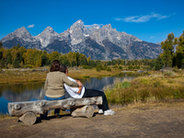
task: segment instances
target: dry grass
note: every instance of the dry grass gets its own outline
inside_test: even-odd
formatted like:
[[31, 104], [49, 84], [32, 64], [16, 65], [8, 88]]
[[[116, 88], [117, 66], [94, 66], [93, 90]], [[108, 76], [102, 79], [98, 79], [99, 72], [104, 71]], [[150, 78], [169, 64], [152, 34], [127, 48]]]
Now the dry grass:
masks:
[[[45, 81], [47, 72], [45, 71], [28, 71], [24, 72], [18, 71], [6, 70], [8, 71], [1, 71], [0, 74], [0, 84], [4, 84], [7, 83], [11, 84], [18, 83], [37, 82], [43, 82]], [[122, 70], [113, 69], [115, 70], [109, 71], [105, 71], [103, 70], [99, 72], [94, 69], [76, 69], [73, 68], [69, 69], [69, 75], [76, 79], [84, 79], [93, 77], [97, 77], [112, 76], [117, 75], [122, 72], [120, 71]]]
[[109, 102], [114, 103], [122, 104], [122, 105], [131, 103], [144, 102], [164, 101], [170, 100], [173, 99], [184, 99], [184, 77], [183, 72], [179, 72], [175, 73], [176, 72], [170, 73], [152, 72], [152, 74], [148, 76], [140, 77], [138, 77], [130, 82], [128, 81], [121, 82], [116, 84], [113, 89], [107, 89], [106, 91], [107, 97]]
[[83, 79], [93, 77], [100, 77], [109, 76], [113, 76], [118, 74], [122, 71], [120, 70], [115, 70], [115, 69], [110, 71], [102, 70], [98, 72], [98, 71], [95, 70], [97, 69], [85, 69], [73, 70], [75, 69], [71, 70], [70, 68], [69, 73], [69, 75], [73, 77], [74, 78], [79, 79]]
[[164, 108], [175, 109], [179, 110], [183, 110], [184, 108], [184, 100], [172, 100], [168, 102], [150, 102], [142, 103], [144, 102], [131, 103], [124, 106], [116, 104], [111, 105], [111, 108], [113, 108], [113, 110], [119, 112], [117, 111], [127, 110], [125, 111], [135, 109], [141, 110], [145, 110], [154, 109], [154, 110]]
[[0, 83], [3, 84], [3, 83], [6, 84], [4, 83], [8, 84], [7, 83], [11, 84], [18, 83], [33, 82], [39, 82], [37, 81], [41, 82], [45, 81], [46, 76], [46, 72], [27, 72], [11, 71], [4, 71], [6, 72], [1, 72], [0, 75]]
[[0, 120], [10, 119], [14, 119], [18, 117], [13, 117], [7, 114], [3, 115], [4, 114], [0, 114]]

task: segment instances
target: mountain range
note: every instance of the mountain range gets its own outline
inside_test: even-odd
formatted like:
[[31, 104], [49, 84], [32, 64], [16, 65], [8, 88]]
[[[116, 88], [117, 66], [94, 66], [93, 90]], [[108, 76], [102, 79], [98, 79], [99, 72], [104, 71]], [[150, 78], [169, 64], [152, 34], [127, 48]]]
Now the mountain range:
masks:
[[47, 52], [57, 51], [64, 54], [70, 52], [70, 51], [74, 52], [78, 52], [83, 54], [92, 59], [106, 60], [119, 59], [149, 59], [156, 58], [160, 54], [162, 50], [160, 45], [144, 41], [143, 41], [132, 35], [128, 34], [124, 32], [120, 32], [112, 28], [111, 24], [105, 25], [100, 25], [96, 24], [90, 25], [84, 25], [83, 20], [79, 20], [74, 23], [71, 27], [62, 33], [58, 33], [54, 31], [52, 27], [49, 26], [38, 35], [36, 36], [32, 36], [25, 27], [22, 27], [9, 34], [2, 39], [3, 47], [10, 48], [18, 44], [27, 48], [34, 48], [49, 51]]

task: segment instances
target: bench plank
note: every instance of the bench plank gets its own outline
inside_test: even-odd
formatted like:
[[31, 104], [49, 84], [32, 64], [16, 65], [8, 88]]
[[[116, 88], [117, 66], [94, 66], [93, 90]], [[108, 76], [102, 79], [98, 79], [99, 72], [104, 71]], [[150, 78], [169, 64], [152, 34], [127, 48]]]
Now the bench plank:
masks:
[[16, 102], [8, 103], [8, 110], [10, 115], [13, 116], [21, 116], [27, 112], [33, 112], [35, 114], [43, 114], [44, 111], [46, 111], [59, 108], [62, 109], [67, 109], [81, 107], [87, 105], [101, 105], [102, 103], [102, 97], [100, 96], [97, 97], [85, 98], [78, 99], [70, 98], [62, 100], [49, 101], [45, 100], [31, 101], [20, 102]]

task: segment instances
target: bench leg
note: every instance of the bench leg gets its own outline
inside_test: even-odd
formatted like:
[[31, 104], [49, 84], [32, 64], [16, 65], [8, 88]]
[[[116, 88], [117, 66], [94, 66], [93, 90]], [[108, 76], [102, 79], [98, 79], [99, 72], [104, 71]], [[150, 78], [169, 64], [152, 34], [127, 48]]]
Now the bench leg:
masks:
[[94, 107], [91, 105], [87, 105], [85, 106], [84, 106], [80, 108], [75, 109], [72, 113], [71, 115], [74, 117], [84, 117], [91, 118], [93, 116], [94, 112]]
[[29, 126], [34, 124], [35, 123], [37, 118], [35, 113], [33, 112], [26, 112], [26, 113], [22, 115], [22, 116], [18, 119], [24, 123], [24, 124]]

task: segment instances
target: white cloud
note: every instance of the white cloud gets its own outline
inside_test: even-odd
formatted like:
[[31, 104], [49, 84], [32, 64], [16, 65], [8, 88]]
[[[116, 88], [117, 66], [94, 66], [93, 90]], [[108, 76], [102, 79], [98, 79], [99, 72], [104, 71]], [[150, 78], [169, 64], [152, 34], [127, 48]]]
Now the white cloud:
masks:
[[156, 13], [152, 13], [148, 15], [136, 16], [131, 16], [124, 18], [115, 18], [116, 22], [117, 21], [132, 22], [137, 23], [143, 22], [147, 22], [151, 20], [152, 19], [160, 20], [165, 19], [170, 17], [172, 15], [163, 15]]
[[36, 26], [33, 24], [26, 26], [29, 28], [34, 28]]

